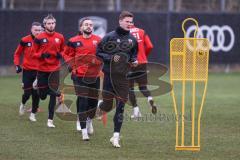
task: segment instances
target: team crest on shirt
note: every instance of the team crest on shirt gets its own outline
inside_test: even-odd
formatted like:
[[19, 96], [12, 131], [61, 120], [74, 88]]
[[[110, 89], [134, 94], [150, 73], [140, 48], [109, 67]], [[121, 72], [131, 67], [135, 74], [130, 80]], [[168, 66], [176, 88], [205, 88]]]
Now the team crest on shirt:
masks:
[[81, 41], [76, 41], [78, 42], [74, 42], [73, 45], [75, 48], [78, 47], [79, 47], [83, 46]]
[[58, 43], [60, 42], [60, 39], [59, 38], [55, 38], [55, 42]]
[[98, 41], [94, 40], [92, 42], [94, 46], [97, 46], [97, 42]]

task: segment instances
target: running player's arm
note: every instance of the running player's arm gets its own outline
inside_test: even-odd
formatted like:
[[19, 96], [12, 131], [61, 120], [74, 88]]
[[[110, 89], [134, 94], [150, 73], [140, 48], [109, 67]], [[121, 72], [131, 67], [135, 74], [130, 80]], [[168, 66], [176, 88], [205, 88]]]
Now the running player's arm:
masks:
[[65, 62], [69, 64], [72, 69], [75, 68], [75, 58], [74, 60], [75, 56], [75, 50], [73, 42], [70, 41], [70, 39], [67, 43], [67, 45], [65, 45], [64, 50], [62, 53], [62, 55], [64, 59]]
[[20, 65], [20, 57], [24, 50], [25, 42], [22, 40], [21, 40], [17, 48], [14, 53], [14, 62], [15, 66]]
[[[61, 39], [60, 52], [61, 53], [59, 53], [62, 58], [65, 58], [63, 56], [63, 54], [65, 46], [65, 40], [63, 36], [62, 35]], [[64, 59], [64, 60], [65, 60], [66, 59]]]
[[148, 35], [145, 33], [144, 36], [144, 40], [145, 50], [146, 56], [148, 56], [152, 50], [153, 49], [153, 45]]
[[133, 46], [131, 50], [130, 61], [130, 62], [134, 62], [137, 61], [138, 47], [138, 43], [136, 39], [134, 37]]
[[36, 37], [34, 40], [33, 45], [31, 49], [34, 57], [39, 58], [40, 58], [42, 53], [41, 54], [40, 46], [41, 44], [41, 40]]
[[107, 54], [105, 50], [104, 52], [104, 47], [107, 45], [108, 41], [108, 36], [107, 36], [103, 37], [103, 38], [98, 45], [97, 49], [96, 56], [100, 58], [105, 62], [110, 62], [112, 57], [112, 55], [108, 53]]

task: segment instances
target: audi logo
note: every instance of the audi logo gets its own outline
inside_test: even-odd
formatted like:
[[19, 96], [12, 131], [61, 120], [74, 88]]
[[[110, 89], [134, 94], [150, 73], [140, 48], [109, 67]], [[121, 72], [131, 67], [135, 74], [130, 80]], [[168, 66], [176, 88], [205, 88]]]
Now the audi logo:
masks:
[[[232, 28], [230, 26], [226, 25], [221, 26], [215, 25], [211, 26], [203, 25], [199, 27], [197, 35], [197, 38], [206, 38], [209, 40], [211, 48], [211, 50], [215, 52], [222, 51], [226, 52], [230, 51], [233, 47], [235, 42], [235, 35]], [[192, 36], [194, 32], [196, 28], [196, 27], [194, 24], [187, 29], [186, 34], [187, 37], [190, 37], [191, 34]]]

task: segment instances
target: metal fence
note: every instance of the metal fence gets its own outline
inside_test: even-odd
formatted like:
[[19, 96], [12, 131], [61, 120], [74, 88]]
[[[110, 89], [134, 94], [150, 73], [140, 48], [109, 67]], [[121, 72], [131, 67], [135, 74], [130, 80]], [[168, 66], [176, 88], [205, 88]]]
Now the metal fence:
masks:
[[138, 12], [212, 12], [240, 12], [240, 0], [180, 0], [123, 0], [0, 0], [1, 9], [6, 10], [45, 10], [76, 11], [115, 11], [126, 10]]

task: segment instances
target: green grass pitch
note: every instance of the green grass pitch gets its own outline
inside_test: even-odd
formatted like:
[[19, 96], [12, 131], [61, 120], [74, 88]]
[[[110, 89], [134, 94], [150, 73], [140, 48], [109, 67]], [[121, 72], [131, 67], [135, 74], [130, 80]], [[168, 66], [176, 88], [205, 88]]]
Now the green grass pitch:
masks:
[[[135, 159], [140, 160], [146, 159], [167, 160], [167, 159], [190, 160], [194, 159], [211, 160], [239, 159], [240, 155], [240, 73], [232, 73], [228, 74], [220, 73], [210, 73], [206, 100], [203, 110], [201, 130], [201, 152], [181, 151], [175, 151], [175, 122], [171, 117], [174, 113], [172, 101], [170, 93], [159, 97], [155, 97], [156, 103], [161, 105], [159, 111], [170, 117], [156, 120], [150, 118], [138, 122], [132, 121], [128, 118], [124, 121], [121, 136], [121, 148], [117, 149], [112, 147], [109, 142], [109, 139], [112, 135], [112, 119], [113, 111], [108, 116], [108, 122], [105, 128], [100, 120], [94, 120], [94, 126], [95, 132], [88, 143], [81, 140], [81, 134], [75, 130], [75, 122], [69, 122], [63, 121], [55, 116], [56, 129], [50, 129], [46, 127], [47, 113], [47, 101], [40, 103], [41, 108], [44, 112], [37, 114], [37, 123], [31, 123], [28, 119], [28, 113], [22, 117], [18, 117], [18, 109], [22, 92], [19, 78], [15, 76], [11, 77], [0, 77], [0, 160], [78, 160], [82, 159], [113, 160], [131, 160]], [[142, 114], [146, 115], [150, 115], [150, 110], [145, 99], [141, 98], [139, 102]], [[127, 105], [125, 111], [129, 116], [131, 113], [131, 107]], [[27, 107], [31, 104], [29, 100]]]

